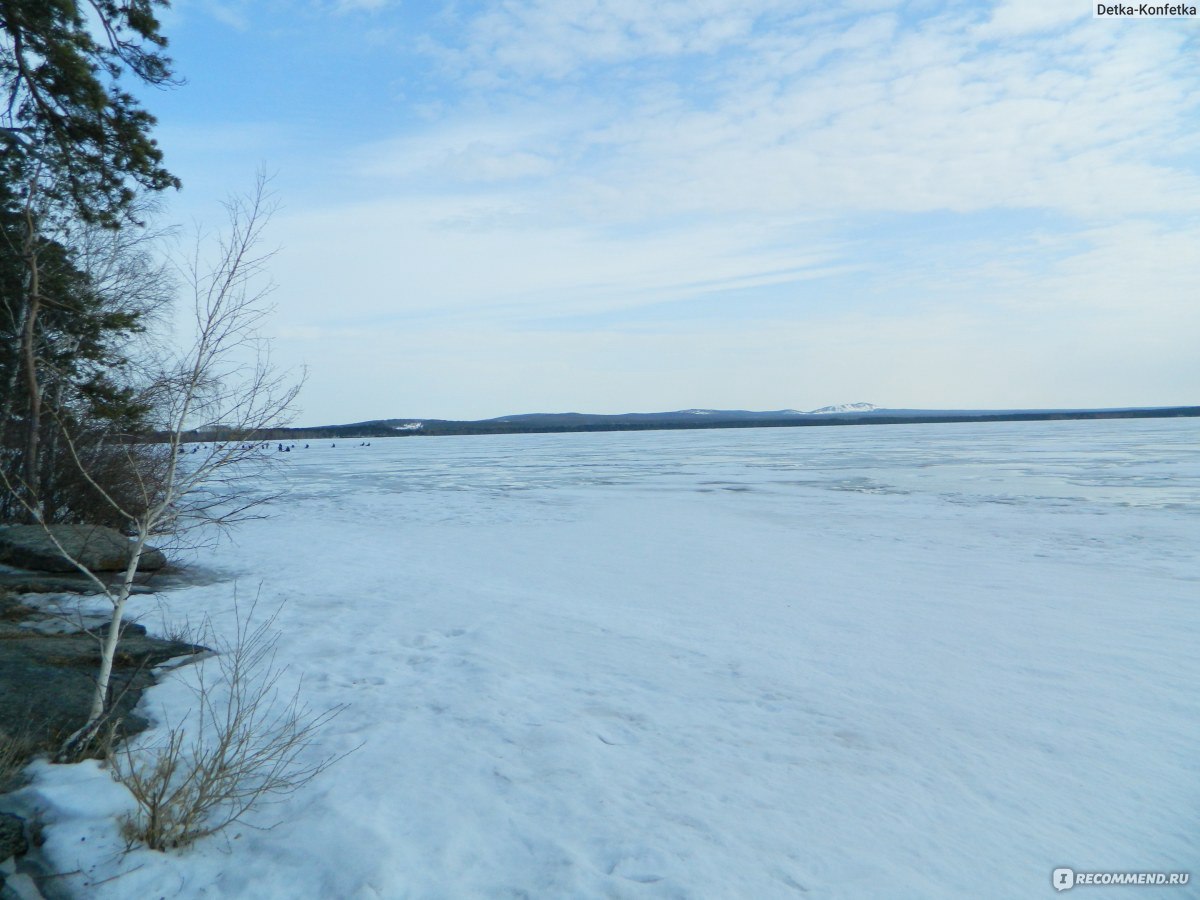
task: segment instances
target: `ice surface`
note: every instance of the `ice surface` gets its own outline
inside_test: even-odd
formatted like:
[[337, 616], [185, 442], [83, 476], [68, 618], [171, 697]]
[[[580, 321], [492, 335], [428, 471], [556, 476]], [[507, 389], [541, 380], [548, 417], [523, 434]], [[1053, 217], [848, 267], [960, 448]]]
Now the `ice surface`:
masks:
[[[262, 491], [287, 487], [268, 520], [249, 523], [202, 565], [234, 571], [242, 598], [260, 588], [264, 607], [283, 602], [281, 652], [314, 708], [352, 704], [326, 731], [319, 754], [361, 748], [286, 803], [264, 810], [250, 823], [182, 854], [121, 853], [110, 815], [127, 807], [97, 767], [39, 767], [31, 798], [47, 810], [49, 858], [80, 897], [432, 898], [437, 897], [1049, 897], [1052, 869], [1192, 869], [1198, 832], [1200, 451], [1197, 420], [1129, 420], [394, 439], [289, 453]], [[210, 610], [219, 629], [231, 627], [231, 582], [178, 589], [160, 598], [176, 620]], [[143, 705], [158, 721], [177, 720], [190, 698], [179, 674], [148, 693]], [[1153, 897], [1152, 888], [1108, 888], [1104, 897]], [[157, 600], [132, 598], [154, 628]]]

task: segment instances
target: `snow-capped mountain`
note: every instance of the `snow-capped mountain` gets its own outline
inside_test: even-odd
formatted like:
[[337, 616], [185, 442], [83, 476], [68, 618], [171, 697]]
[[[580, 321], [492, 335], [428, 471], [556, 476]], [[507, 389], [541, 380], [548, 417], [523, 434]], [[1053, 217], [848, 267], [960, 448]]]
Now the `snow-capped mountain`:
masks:
[[855, 402], [850, 403], [827, 406], [812, 410], [807, 414], [836, 414], [862, 412], [872, 412], [880, 408], [868, 402]]

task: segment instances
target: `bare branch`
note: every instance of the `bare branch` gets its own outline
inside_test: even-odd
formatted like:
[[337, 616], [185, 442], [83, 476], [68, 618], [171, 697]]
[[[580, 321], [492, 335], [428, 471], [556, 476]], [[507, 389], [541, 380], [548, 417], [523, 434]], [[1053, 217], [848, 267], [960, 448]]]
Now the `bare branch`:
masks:
[[255, 623], [257, 596], [244, 615], [235, 600], [235, 637], [225, 642], [216, 636], [207, 620], [198, 641], [215, 646], [219, 680], [211, 681], [203, 664], [192, 670], [191, 688], [197, 700], [191, 720], [168, 726], [166, 740], [135, 750], [127, 746], [114, 765], [118, 779], [129, 788], [138, 805], [137, 813], [125, 819], [123, 829], [130, 847], [139, 842], [160, 850], [184, 846], [240, 820], [252, 809], [298, 790], [347, 754], [314, 756], [317, 734], [347, 707], [340, 705], [316, 714], [300, 703], [299, 687], [284, 699], [280, 697], [279, 684], [286, 671], [274, 662], [278, 635], [272, 628], [280, 610]]

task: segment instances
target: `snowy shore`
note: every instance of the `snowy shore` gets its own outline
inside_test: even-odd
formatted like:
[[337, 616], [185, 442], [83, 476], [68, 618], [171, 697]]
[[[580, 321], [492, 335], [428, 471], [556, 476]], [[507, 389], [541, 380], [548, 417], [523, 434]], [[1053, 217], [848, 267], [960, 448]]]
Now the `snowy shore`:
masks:
[[[172, 591], [160, 600], [175, 622], [209, 611], [217, 628], [230, 628], [232, 587], [282, 609], [280, 655], [316, 710], [350, 702], [313, 753], [355, 752], [300, 793], [240, 826], [183, 853], [123, 852], [112, 817], [130, 801], [98, 766], [38, 767], [26, 799], [44, 811], [47, 858], [76, 896], [213, 898], [652, 897], [1048, 897], [1053, 868], [1188, 871], [1195, 858], [1200, 664], [1195, 547], [1200, 545], [1200, 435], [1193, 420], [414, 439], [292, 453], [275, 476], [287, 491], [268, 519], [241, 526], [233, 543], [194, 562], [224, 580]], [[170, 676], [145, 696], [142, 709], [159, 723], [176, 719], [191, 700], [182, 679]], [[160, 599], [135, 599], [153, 631]], [[1160, 896], [1144, 888], [1108, 888], [1104, 897]]]

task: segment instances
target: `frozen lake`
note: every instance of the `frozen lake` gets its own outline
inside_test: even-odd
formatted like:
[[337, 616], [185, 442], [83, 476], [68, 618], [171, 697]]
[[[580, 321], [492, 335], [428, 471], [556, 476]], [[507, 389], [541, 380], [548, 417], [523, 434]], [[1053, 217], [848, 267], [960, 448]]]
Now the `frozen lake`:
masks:
[[644, 490], [755, 491], [787, 496], [807, 487], [866, 493], [934, 496], [955, 503], [1006, 503], [1045, 508], [1087, 504], [1096, 513], [1109, 506], [1168, 508], [1195, 513], [1200, 496], [1200, 424], [1194, 419], [803, 428], [771, 428], [560, 434], [494, 435], [373, 441], [369, 450], [350, 442], [310, 442], [311, 448], [287, 459], [289, 480], [298, 499], [349, 491], [408, 492], [467, 491], [477, 500], [501, 498], [515, 491], [552, 491], [577, 488], [620, 487]]
[[[58, 824], [47, 847], [62, 869], [84, 869], [88, 896], [297, 897], [1049, 897], [1052, 869], [1189, 871], [1200, 831], [1200, 614], [1200, 421], [1179, 419], [488, 436], [321, 442], [284, 456], [263, 490], [284, 490], [269, 519], [249, 523], [202, 562], [283, 609], [281, 650], [314, 707], [353, 704], [326, 732], [325, 752], [362, 747], [301, 793], [261, 814], [270, 831], [242, 828], [175, 858], [141, 851], [119, 858], [104, 808], [53, 812], [64, 771], [43, 772], [38, 783]], [[229, 627], [230, 582], [181, 589], [164, 596], [167, 619], [210, 611], [218, 627]], [[149, 713], [163, 719], [189, 702], [186, 687], [169, 680], [147, 695]], [[1153, 888], [1108, 888], [1103, 896], [1158, 896]], [[145, 599], [147, 625], [161, 614]]]

